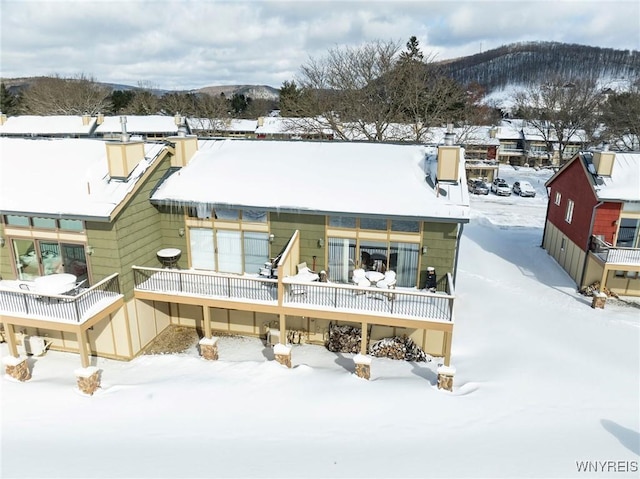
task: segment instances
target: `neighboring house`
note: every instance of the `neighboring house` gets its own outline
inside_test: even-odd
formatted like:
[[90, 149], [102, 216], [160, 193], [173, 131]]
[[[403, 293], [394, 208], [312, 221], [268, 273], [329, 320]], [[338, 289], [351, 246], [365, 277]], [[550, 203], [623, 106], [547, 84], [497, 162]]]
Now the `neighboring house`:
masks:
[[604, 150], [578, 153], [545, 183], [549, 190], [549, 202], [543, 240], [543, 246], [571, 276], [580, 288], [598, 281], [600, 285], [622, 295], [640, 296], [640, 152], [627, 153]]
[[140, 116], [134, 115], [106, 116], [99, 114], [96, 119], [97, 125], [94, 132], [94, 136], [108, 140], [119, 138], [122, 130], [122, 122], [125, 121], [127, 133], [134, 137], [138, 137], [144, 140], [164, 139], [169, 137], [178, 135], [182, 128], [186, 134], [190, 133], [188, 122], [184, 118], [179, 115], [172, 116], [154, 115], [144, 115]]
[[[12, 355], [17, 355], [14, 333], [47, 338], [54, 349], [79, 353], [85, 369], [90, 355], [127, 360], [135, 356], [171, 323], [201, 329], [208, 341], [217, 332], [276, 338], [278, 343], [304, 342], [324, 344], [331, 324], [349, 324], [362, 327], [361, 353], [366, 354], [369, 341], [405, 333], [427, 352], [449, 364], [454, 323], [455, 282], [461, 234], [470, 214], [462, 148], [453, 145], [451, 136], [438, 149], [421, 145], [315, 141], [203, 140], [183, 134], [157, 142], [131, 140], [125, 128], [116, 140], [0, 139], [2, 170], [0, 181], [0, 314]], [[60, 273], [73, 275], [74, 285], [50, 282], [68, 277]]]
[[65, 115], [41, 116], [30, 115], [16, 116], [7, 116], [4, 114], [0, 114], [0, 136], [5, 137], [40, 137], [63, 138], [81, 138], [91, 136], [96, 126], [96, 118], [93, 118], [88, 115], [77, 116]]
[[244, 119], [220, 119], [198, 118], [188, 118], [187, 121], [191, 132], [199, 136], [233, 137], [240, 138], [255, 138], [258, 120]]
[[521, 123], [519, 120], [504, 120], [495, 133], [495, 137], [499, 140], [498, 161], [504, 164], [508, 164], [516, 166], [522, 166], [526, 161], [524, 141]]
[[[159, 234], [160, 215], [148, 200], [152, 188], [169, 169], [172, 149], [161, 143], [147, 143], [135, 141], [105, 141], [93, 139], [28, 139], [0, 138], [0, 215], [0, 317], [6, 333], [17, 332], [46, 337], [56, 350], [80, 352], [83, 366], [89, 366], [89, 355], [121, 359], [132, 359], [165, 325], [137, 317], [132, 303], [133, 293], [132, 265], [152, 261], [163, 242]], [[64, 284], [56, 284], [55, 280], [66, 278]]]

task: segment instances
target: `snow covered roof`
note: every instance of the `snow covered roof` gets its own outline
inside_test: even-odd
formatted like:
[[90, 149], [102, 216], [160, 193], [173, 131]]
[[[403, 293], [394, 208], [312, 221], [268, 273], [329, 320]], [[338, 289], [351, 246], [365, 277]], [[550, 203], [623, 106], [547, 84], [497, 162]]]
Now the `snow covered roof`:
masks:
[[92, 117], [88, 117], [83, 120], [83, 116], [60, 115], [50, 116], [43, 116], [26, 115], [22, 116], [7, 116], [6, 121], [0, 127], [0, 135], [22, 135], [26, 136], [47, 135], [89, 135], [94, 127], [96, 119]]
[[258, 120], [244, 119], [221, 119], [199, 118], [188, 118], [187, 123], [192, 131], [199, 130], [218, 131], [241, 132], [249, 132], [254, 133], [258, 124]]
[[457, 184], [440, 183], [438, 191], [426, 179], [427, 171], [431, 172], [436, 150], [419, 145], [399, 145], [378, 143], [283, 141], [226, 139], [228, 140], [199, 140], [199, 150], [187, 165], [175, 173], [159, 186], [152, 197], [152, 202], [168, 204], [201, 204], [220, 205], [230, 208], [257, 208], [271, 210], [336, 214], [399, 216], [398, 217], [469, 221], [469, 203], [463, 163], [459, 169], [461, 177]]
[[145, 143], [145, 160], [141, 161], [126, 180], [110, 180], [105, 141], [92, 139], [34, 139], [0, 138], [0, 210], [4, 213], [33, 215], [104, 219], [109, 217], [165, 147], [161, 144]]
[[[126, 115], [126, 128], [128, 133], [160, 133], [173, 134], [177, 135], [178, 131], [178, 127], [174, 116], [152, 115], [139, 116], [131, 115]], [[121, 132], [121, 127], [120, 116], [105, 116], [102, 123], [96, 127], [95, 133], [101, 135]]]
[[601, 200], [611, 200], [640, 201], [640, 152], [626, 153], [616, 152], [613, 167], [610, 176], [602, 176], [602, 185], [595, 185], [597, 197]]

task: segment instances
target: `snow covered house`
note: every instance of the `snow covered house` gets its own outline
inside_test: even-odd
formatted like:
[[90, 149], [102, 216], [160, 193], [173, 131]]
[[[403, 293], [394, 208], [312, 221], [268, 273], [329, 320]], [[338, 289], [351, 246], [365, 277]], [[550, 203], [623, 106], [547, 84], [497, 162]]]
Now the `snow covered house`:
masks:
[[294, 342], [325, 343], [330, 324], [350, 324], [362, 328], [361, 352], [365, 354], [370, 340], [407, 334], [426, 352], [449, 363], [454, 322], [455, 283], [460, 237], [470, 215], [462, 149], [449, 143], [433, 149], [424, 145], [227, 139], [206, 140], [182, 134], [162, 141], [134, 141], [126, 134], [115, 140], [52, 140], [0, 139], [2, 151], [0, 249], [0, 313], [5, 331], [49, 338], [53, 349], [79, 352], [86, 368], [90, 355], [128, 360], [138, 354], [170, 324], [198, 328], [210, 342], [218, 332], [266, 337], [282, 346]]
[[599, 281], [601, 289], [605, 287], [621, 295], [640, 296], [640, 152], [617, 152], [601, 150], [578, 153], [547, 181], [546, 185], [549, 191], [549, 198], [543, 242], [543, 246], [558, 262], [576, 282], [580, 289]]
[[99, 114], [96, 119], [96, 126], [94, 132], [94, 136], [108, 140], [113, 139], [118, 139], [121, 133], [123, 117], [126, 124], [127, 132], [133, 137], [138, 137], [142, 139], [154, 140], [155, 139], [159, 140], [179, 135], [181, 127], [186, 134], [190, 133], [189, 125], [185, 118], [177, 114], [175, 116], [155, 115], [136, 115], [114, 116], [106, 116]]
[[7, 337], [14, 338], [13, 332], [48, 338], [53, 348], [80, 353], [83, 366], [89, 366], [89, 355], [123, 359], [131, 359], [162, 329], [161, 325], [139, 321], [131, 302], [133, 295], [132, 265], [152, 260], [163, 241], [158, 235], [159, 214], [147, 201], [152, 188], [170, 167], [171, 149], [163, 143], [124, 140], [108, 142], [94, 139], [46, 139], [0, 138], [0, 214], [0, 317]]
[[0, 112], [0, 136], [5, 137], [17, 137], [21, 138], [28, 137], [71, 138], [82, 138], [91, 136], [96, 128], [96, 123], [97, 119], [88, 115], [75, 116], [73, 115], [57, 115], [45, 116], [31, 115], [9, 116]]

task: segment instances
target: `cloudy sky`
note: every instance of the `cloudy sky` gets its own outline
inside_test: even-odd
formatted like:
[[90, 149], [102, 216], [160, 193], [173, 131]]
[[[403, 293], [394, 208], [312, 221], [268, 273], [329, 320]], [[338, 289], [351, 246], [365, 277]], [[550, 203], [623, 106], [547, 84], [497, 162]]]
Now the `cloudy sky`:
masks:
[[403, 46], [411, 35], [417, 36], [424, 52], [440, 60], [473, 54], [513, 42], [532, 41], [554, 41], [620, 49], [640, 50], [640, 2], [633, 0], [444, 1], [362, 1], [351, 0], [335, 1], [301, 0], [294, 1], [138, 0], [63, 1], [53, 0], [0, 0], [1, 42], [0, 75], [4, 78], [57, 74], [64, 77], [84, 74], [99, 81], [168, 89], [190, 89], [213, 85], [258, 84], [280, 87], [283, 81], [295, 79], [302, 65], [311, 58], [320, 58], [331, 48], [345, 45], [356, 46], [376, 39], [397, 41]]

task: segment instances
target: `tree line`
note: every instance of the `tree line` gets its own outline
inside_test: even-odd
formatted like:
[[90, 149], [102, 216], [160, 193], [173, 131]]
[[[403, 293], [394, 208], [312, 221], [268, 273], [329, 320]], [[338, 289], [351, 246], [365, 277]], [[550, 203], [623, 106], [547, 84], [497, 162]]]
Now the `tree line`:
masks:
[[[0, 84], [0, 108], [5, 114], [72, 115], [105, 113], [142, 115], [179, 113], [186, 116], [211, 120], [211, 129], [230, 118], [255, 118], [266, 115], [275, 108], [305, 131], [324, 133], [329, 129], [336, 138], [378, 141], [425, 141], [433, 128], [452, 123], [462, 129], [499, 124], [502, 112], [483, 103], [485, 90], [475, 77], [461, 83], [451, 77], [445, 63], [434, 61], [434, 56], [423, 52], [416, 37], [412, 35], [403, 47], [399, 42], [378, 40], [356, 47], [337, 47], [329, 49], [324, 56], [309, 59], [301, 68], [297, 78], [282, 83], [279, 101], [256, 99], [237, 94], [229, 98], [202, 93], [174, 92], [158, 95], [149, 88], [130, 90], [112, 90], [83, 75], [73, 78], [49, 77], [36, 79], [18, 95], [12, 95]], [[561, 151], [581, 133], [585, 147], [607, 141], [621, 148], [637, 149], [640, 135], [640, 82], [632, 83], [627, 91], [604, 90], [591, 75], [584, 75], [569, 66], [558, 74], [546, 77], [545, 81], [529, 85], [513, 94], [514, 116], [523, 119], [542, 136], [550, 152], [555, 144]], [[554, 47], [549, 55], [554, 55], [565, 50]]]
[[236, 118], [257, 117], [277, 107], [277, 102], [263, 99], [254, 99], [243, 94], [234, 94], [228, 98], [224, 93], [217, 95], [195, 92], [170, 92], [158, 95], [151, 86], [140, 83], [137, 88], [123, 90], [110, 88], [91, 77], [82, 74], [68, 78], [57, 76], [33, 78], [25, 88], [20, 89], [18, 93], [11, 93], [6, 87], [4, 83], [0, 83], [0, 110], [7, 115], [77, 115], [88, 114], [94, 116], [99, 113], [107, 115], [172, 115], [178, 112], [185, 116], [208, 118]]

